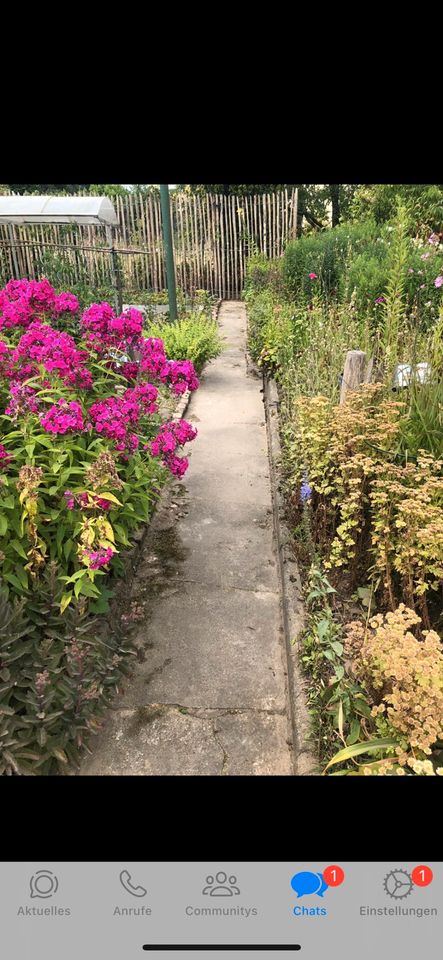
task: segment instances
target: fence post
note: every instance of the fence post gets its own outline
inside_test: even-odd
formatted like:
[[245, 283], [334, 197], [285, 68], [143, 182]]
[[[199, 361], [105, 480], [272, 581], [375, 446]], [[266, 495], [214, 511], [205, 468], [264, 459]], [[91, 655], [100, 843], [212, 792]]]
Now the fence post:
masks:
[[109, 250], [111, 258], [111, 266], [114, 286], [116, 293], [116, 299], [117, 313], [121, 314], [123, 307], [121, 280], [117, 253], [114, 246], [112, 228], [108, 223], [106, 226], [106, 235], [109, 246]]
[[174, 322], [177, 318], [177, 311], [176, 290], [174, 260], [171, 227], [170, 202], [168, 185], [160, 185], [160, 196], [162, 217], [163, 235], [165, 251], [166, 272], [169, 304], [169, 320]]
[[355, 350], [347, 352], [340, 394], [340, 404], [344, 403], [346, 396], [348, 392], [358, 390], [360, 386], [365, 380], [365, 374], [367, 362], [367, 357], [365, 351]]

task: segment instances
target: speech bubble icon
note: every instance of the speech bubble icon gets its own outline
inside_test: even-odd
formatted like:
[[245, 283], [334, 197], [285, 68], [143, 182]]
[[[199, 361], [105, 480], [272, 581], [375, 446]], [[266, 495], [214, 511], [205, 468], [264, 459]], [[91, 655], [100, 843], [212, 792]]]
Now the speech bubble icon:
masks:
[[323, 897], [324, 892], [328, 889], [328, 885], [325, 881], [322, 874], [319, 873], [318, 876], [320, 877], [321, 881], [321, 885], [319, 889], [315, 891], [316, 893], [319, 897]]
[[316, 894], [321, 898], [328, 885], [324, 881], [321, 873], [317, 873], [305, 871], [301, 871], [293, 876], [291, 880], [291, 887], [297, 894], [297, 898], [300, 898], [305, 895]]

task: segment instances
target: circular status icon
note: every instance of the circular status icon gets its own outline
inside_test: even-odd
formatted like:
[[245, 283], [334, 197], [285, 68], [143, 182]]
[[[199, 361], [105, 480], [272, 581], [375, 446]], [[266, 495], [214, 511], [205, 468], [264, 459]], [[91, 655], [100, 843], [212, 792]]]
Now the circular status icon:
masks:
[[339, 886], [343, 882], [345, 874], [343, 870], [340, 866], [332, 864], [324, 869], [323, 873], [323, 877], [324, 881], [328, 886], [333, 887]]
[[30, 879], [30, 894], [31, 898], [40, 898], [42, 899], [51, 897], [58, 891], [58, 879], [51, 870], [44, 869], [36, 872]]
[[430, 867], [422, 864], [414, 868], [411, 874], [411, 878], [414, 884], [418, 886], [423, 887], [428, 886], [432, 882], [433, 878], [433, 873]]

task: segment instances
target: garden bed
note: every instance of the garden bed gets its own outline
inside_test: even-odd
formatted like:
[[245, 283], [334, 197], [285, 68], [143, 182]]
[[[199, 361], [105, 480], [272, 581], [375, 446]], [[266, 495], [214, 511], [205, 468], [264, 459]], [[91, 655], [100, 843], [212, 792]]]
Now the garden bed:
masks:
[[[282, 262], [253, 258], [249, 265], [246, 298], [248, 306], [250, 350], [256, 362], [278, 381], [286, 515], [295, 556], [301, 566], [307, 616], [301, 660], [309, 684], [309, 703], [320, 760], [327, 774], [382, 775], [441, 774], [443, 735], [443, 651], [442, 647], [443, 539], [442, 323], [443, 247], [437, 236], [412, 237], [401, 208], [395, 221], [381, 232], [370, 226], [344, 227], [291, 244]], [[365, 350], [376, 380], [352, 392], [339, 404], [340, 382], [349, 349]], [[398, 363], [411, 363], [412, 376], [405, 390], [393, 392], [394, 374]], [[380, 268], [375, 292], [366, 281], [376, 250]], [[425, 384], [413, 371], [425, 360], [430, 374]]]
[[[178, 322], [181, 359], [171, 359], [161, 339], [144, 330], [142, 313], [132, 308], [117, 318], [109, 304], [92, 305], [79, 317], [78, 299], [70, 293], [56, 293], [47, 281], [12, 281], [0, 294], [1, 360], [3, 409], [1, 447], [0, 545], [3, 585], [0, 602], [0, 772], [11, 774], [43, 774], [65, 772], [77, 759], [89, 735], [97, 730], [100, 716], [107, 708], [126, 674], [131, 654], [130, 645], [120, 630], [109, 632], [104, 615], [109, 611], [115, 578], [125, 576], [136, 555], [130, 537], [140, 538], [169, 473], [182, 477], [188, 461], [175, 452], [197, 434], [190, 424], [170, 413], [169, 395], [179, 395], [187, 405], [186, 392], [199, 386], [191, 357], [195, 351], [198, 368], [217, 348], [214, 323], [201, 314]], [[169, 323], [167, 336], [174, 336], [174, 325]], [[193, 342], [185, 336], [192, 328]]]

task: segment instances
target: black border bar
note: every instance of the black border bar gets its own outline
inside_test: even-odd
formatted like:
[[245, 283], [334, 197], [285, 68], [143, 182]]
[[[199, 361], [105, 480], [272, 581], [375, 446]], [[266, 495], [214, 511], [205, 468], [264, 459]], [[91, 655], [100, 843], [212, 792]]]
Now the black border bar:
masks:
[[205, 950], [216, 951], [250, 951], [254, 950], [261, 951], [282, 951], [301, 950], [300, 944], [270, 944], [266, 945], [260, 944], [165, 944], [144, 944], [142, 949], [146, 951], [153, 951], [157, 950], [162, 951], [188, 951], [192, 950], [199, 951]]

